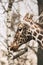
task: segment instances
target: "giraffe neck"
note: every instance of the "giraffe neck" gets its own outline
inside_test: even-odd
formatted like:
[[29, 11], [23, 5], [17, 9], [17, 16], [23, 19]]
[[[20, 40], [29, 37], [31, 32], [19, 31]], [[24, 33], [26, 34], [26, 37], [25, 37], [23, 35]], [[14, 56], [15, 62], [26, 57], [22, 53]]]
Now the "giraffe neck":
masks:
[[38, 42], [41, 47], [43, 45], [41, 45], [43, 42], [43, 32], [39, 26], [38, 28], [38, 25], [34, 23], [30, 23], [30, 27], [32, 32], [32, 39]]
[[32, 33], [32, 39], [38, 42], [40, 46], [43, 42], [43, 24], [40, 24], [33, 21], [33, 15], [29, 14], [31, 15], [29, 16], [28, 17], [29, 13], [27, 13], [24, 18], [25, 22], [28, 22], [30, 27], [30, 29]]

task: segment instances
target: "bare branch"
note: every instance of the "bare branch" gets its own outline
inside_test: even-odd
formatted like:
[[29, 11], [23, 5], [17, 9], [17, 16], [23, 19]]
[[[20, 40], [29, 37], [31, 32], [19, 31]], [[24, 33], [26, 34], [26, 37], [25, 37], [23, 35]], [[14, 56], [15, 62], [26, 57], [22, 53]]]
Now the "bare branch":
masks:
[[15, 59], [27, 52], [28, 50], [29, 49], [25, 48], [24, 49], [14, 56], [13, 55], [13, 59]]

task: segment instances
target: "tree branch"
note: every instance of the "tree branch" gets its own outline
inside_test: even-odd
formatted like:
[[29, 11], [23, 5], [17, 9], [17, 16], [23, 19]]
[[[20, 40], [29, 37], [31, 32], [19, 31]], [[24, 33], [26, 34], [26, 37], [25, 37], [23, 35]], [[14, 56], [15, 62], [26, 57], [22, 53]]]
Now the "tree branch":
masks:
[[29, 49], [25, 48], [24, 49], [14, 56], [13, 55], [13, 59], [15, 59], [27, 52], [28, 50]]

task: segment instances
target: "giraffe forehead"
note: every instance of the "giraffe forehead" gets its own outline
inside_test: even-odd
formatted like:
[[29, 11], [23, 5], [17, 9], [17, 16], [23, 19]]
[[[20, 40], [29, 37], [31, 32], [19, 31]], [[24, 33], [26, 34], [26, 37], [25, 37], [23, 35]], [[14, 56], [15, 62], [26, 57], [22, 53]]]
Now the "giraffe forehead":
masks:
[[22, 23], [18, 25], [18, 28], [25, 28], [29, 29], [30, 27], [31, 26], [26, 23]]

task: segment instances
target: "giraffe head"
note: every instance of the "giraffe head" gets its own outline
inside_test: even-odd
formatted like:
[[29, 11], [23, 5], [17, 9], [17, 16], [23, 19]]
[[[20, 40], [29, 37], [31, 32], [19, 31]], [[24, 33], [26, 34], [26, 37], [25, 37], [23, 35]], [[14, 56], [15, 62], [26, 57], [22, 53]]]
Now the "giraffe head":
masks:
[[15, 37], [13, 44], [11, 46], [11, 50], [15, 49], [13, 50], [18, 49], [20, 43], [21, 44], [25, 43], [31, 40], [32, 38], [32, 34], [30, 28], [31, 27], [27, 24], [25, 23], [21, 23], [18, 25], [18, 29], [17, 29], [14, 39]]
[[[15, 51], [16, 50], [19, 48], [19, 44], [27, 43], [27, 42], [32, 40], [32, 39], [38, 42], [40, 46], [42, 46], [40, 44], [43, 43], [43, 25], [40, 24], [40, 25], [32, 20], [32, 16], [30, 17], [29, 18], [27, 14], [24, 18], [25, 21], [24, 21], [20, 23], [19, 24], [14, 38], [14, 42], [12, 44], [10, 49]], [[40, 41], [41, 41], [41, 42], [40, 43]]]

